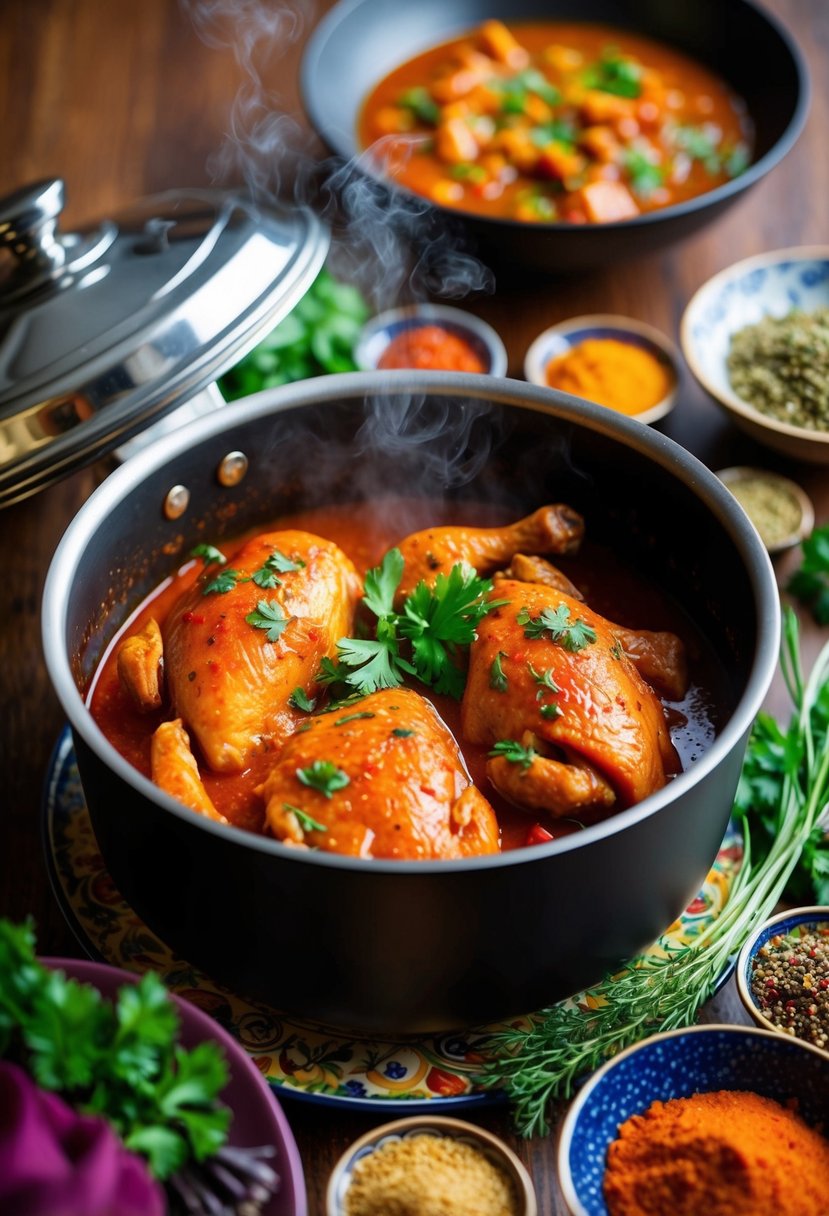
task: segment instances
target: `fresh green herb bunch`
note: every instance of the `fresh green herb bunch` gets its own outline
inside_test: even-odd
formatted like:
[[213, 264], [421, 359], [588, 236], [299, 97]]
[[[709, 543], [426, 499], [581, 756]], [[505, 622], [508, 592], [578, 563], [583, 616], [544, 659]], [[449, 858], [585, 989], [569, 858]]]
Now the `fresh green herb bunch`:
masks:
[[[797, 617], [791, 610], [785, 611], [781, 669], [796, 710], [787, 728], [773, 727], [765, 715], [750, 738], [744, 774], [735, 810], [743, 819], [744, 856], [724, 910], [689, 946], [635, 958], [621, 974], [607, 977], [589, 993], [600, 1000], [588, 1011], [566, 1004], [555, 1005], [535, 1015], [528, 1025], [502, 1028], [491, 1035], [488, 1048], [493, 1054], [476, 1080], [485, 1087], [503, 1089], [511, 1101], [516, 1127], [526, 1137], [547, 1132], [550, 1102], [570, 1097], [576, 1082], [622, 1049], [650, 1035], [691, 1025], [703, 1003], [710, 997], [725, 966], [753, 929], [771, 914], [815, 833], [826, 827], [829, 814], [829, 750], [826, 746], [826, 729], [829, 718], [829, 644], [822, 650], [807, 680], [802, 673]], [[765, 814], [771, 831], [762, 849], [755, 853], [754, 839], [758, 816], [749, 810], [763, 782]]]
[[402, 684], [408, 674], [436, 690], [460, 699], [465, 685], [465, 675], [459, 664], [459, 648], [472, 644], [477, 624], [490, 611], [504, 602], [487, 600], [493, 586], [490, 580], [480, 578], [472, 567], [457, 562], [448, 574], [439, 573], [432, 588], [422, 580], [406, 598], [399, 613], [394, 608], [394, 597], [403, 575], [404, 559], [399, 549], [394, 548], [385, 555], [380, 565], [368, 571], [364, 581], [364, 603], [376, 618], [374, 638], [343, 638], [338, 643], [338, 662], [324, 661], [317, 679], [320, 683], [344, 685], [347, 693], [363, 695]]
[[145, 1157], [152, 1175], [163, 1181], [190, 1162], [203, 1162], [224, 1146], [232, 1113], [217, 1100], [229, 1077], [226, 1062], [219, 1046], [207, 1040], [188, 1052], [179, 1045], [179, 1015], [159, 977], [149, 972], [135, 984], [124, 984], [111, 1004], [94, 988], [41, 965], [35, 955], [35, 935], [30, 923], [19, 925], [0, 919], [0, 1056], [20, 1064], [42, 1088], [60, 1093], [69, 1104], [83, 1113], [104, 1116], [119, 1134], [126, 1148]]
[[330, 372], [352, 371], [356, 369], [353, 352], [362, 327], [369, 315], [369, 308], [359, 290], [353, 286], [335, 280], [327, 269], [323, 269], [304, 297], [295, 307], [256, 348], [220, 379], [219, 387], [226, 400], [230, 401], [265, 389]]
[[810, 536], [801, 543], [802, 559], [800, 565], [791, 578], [787, 586], [788, 592], [802, 602], [809, 610], [818, 624], [823, 625], [829, 624], [829, 525], [824, 525], [813, 530]]

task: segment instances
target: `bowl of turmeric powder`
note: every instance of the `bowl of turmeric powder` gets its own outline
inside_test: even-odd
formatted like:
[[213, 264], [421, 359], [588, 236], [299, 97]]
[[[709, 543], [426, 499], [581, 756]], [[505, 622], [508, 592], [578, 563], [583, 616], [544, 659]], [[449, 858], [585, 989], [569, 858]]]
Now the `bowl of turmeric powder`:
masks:
[[670, 340], [654, 327], [629, 318], [602, 314], [570, 319], [546, 329], [533, 342], [525, 355], [524, 372], [527, 380], [543, 387], [554, 388], [650, 424], [666, 416], [675, 404], [679, 379], [679, 355]]
[[642, 1216], [655, 1213], [685, 1216], [813, 1216], [826, 1211], [829, 1192], [829, 1057], [807, 1043], [766, 1030], [734, 1025], [707, 1025], [655, 1035], [619, 1053], [592, 1076], [574, 1100], [561, 1127], [558, 1149], [559, 1181], [571, 1216]]
[[536, 1197], [529, 1174], [516, 1155], [497, 1136], [474, 1124], [449, 1117], [413, 1116], [381, 1125], [357, 1139], [340, 1158], [330, 1176], [327, 1192], [326, 1216], [428, 1216], [521, 1216], [537, 1216]]

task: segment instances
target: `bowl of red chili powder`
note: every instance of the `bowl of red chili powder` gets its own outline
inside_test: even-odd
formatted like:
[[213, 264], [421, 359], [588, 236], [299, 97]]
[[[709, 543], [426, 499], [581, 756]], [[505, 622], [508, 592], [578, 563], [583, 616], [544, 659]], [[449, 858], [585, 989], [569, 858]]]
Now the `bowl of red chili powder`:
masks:
[[418, 369], [456, 371], [486, 374], [501, 377], [507, 373], [507, 354], [503, 343], [494, 329], [474, 314], [447, 306], [432, 304], [414, 304], [385, 311], [367, 322], [355, 349], [354, 360], [362, 370], [381, 370]]
[[769, 1031], [735, 1025], [706, 1025], [655, 1035], [617, 1054], [584, 1084], [562, 1123], [558, 1149], [559, 1178], [568, 1210], [575, 1216], [803, 1216], [826, 1212], [829, 1193], [829, 1058], [810, 1044]]

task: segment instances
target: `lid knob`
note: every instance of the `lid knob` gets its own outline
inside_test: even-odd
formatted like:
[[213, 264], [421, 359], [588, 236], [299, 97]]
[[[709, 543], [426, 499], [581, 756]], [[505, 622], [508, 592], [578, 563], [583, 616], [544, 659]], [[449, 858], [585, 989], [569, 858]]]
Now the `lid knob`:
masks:
[[62, 268], [66, 260], [66, 250], [57, 237], [57, 223], [64, 204], [64, 182], [58, 178], [42, 181], [18, 191], [0, 201], [0, 245], [11, 253], [14, 260], [11, 276], [17, 287], [22, 278], [42, 280]]

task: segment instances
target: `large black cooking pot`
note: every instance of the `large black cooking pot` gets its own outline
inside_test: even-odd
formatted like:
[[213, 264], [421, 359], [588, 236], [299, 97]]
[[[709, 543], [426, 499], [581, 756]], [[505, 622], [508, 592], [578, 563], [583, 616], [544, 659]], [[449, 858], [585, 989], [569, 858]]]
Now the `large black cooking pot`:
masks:
[[[752, 526], [721, 483], [684, 449], [645, 426], [549, 390], [470, 374], [398, 372], [327, 377], [260, 394], [169, 436], [134, 457], [101, 485], [70, 526], [51, 565], [43, 605], [44, 645], [49, 672], [71, 722], [82, 780], [99, 845], [116, 885], [149, 925], [184, 957], [233, 988], [287, 1011], [339, 1025], [404, 1033], [470, 1025], [531, 1010], [583, 987], [655, 939], [692, 898], [718, 849], [727, 823], [749, 729], [773, 676], [778, 648], [779, 604], [770, 562]], [[727, 722], [710, 748], [668, 787], [632, 809], [565, 839], [497, 856], [459, 862], [382, 862], [286, 849], [281, 843], [207, 821], [176, 803], [128, 765], [107, 742], [84, 706], [83, 691], [110, 640], [138, 603], [201, 540], [219, 542], [295, 508], [399, 493], [495, 500], [519, 515], [547, 501], [565, 500], [584, 513], [591, 538], [622, 552], [633, 567], [656, 579], [686, 608], [713, 648], [726, 675]]]

